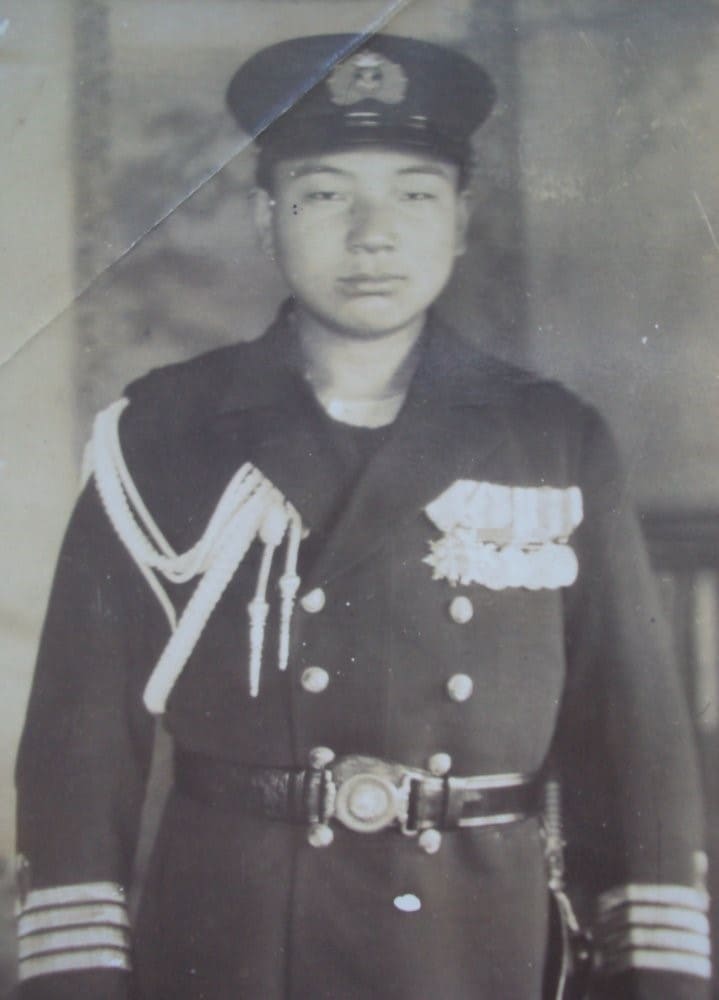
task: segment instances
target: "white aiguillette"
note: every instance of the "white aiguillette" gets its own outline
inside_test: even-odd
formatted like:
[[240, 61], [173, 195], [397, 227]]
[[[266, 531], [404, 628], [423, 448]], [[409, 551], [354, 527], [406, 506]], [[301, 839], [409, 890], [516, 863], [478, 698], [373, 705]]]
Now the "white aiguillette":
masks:
[[433, 568], [433, 579], [447, 580], [453, 585], [479, 584], [494, 590], [521, 587], [532, 590], [555, 589], [573, 584], [578, 574], [577, 556], [567, 541], [583, 518], [582, 491], [576, 486], [561, 488], [547, 486], [523, 487], [469, 480], [458, 480], [425, 508], [426, 515], [443, 534], [429, 542], [430, 552], [423, 561]]
[[[100, 498], [110, 522], [164, 610], [171, 630], [166, 645], [148, 679], [143, 698], [149, 712], [163, 714], [168, 698], [226, 588], [253, 544], [260, 542], [262, 553], [254, 596], [247, 606], [249, 622], [249, 695], [258, 697], [266, 626], [269, 612], [268, 591], [274, 554], [285, 540], [285, 566], [277, 584], [280, 593], [278, 667], [286, 671], [289, 656], [291, 624], [295, 600], [301, 582], [297, 570], [300, 542], [307, 532], [299, 513], [274, 485], [252, 463], [245, 462], [230, 480], [200, 538], [185, 552], [175, 552], [143, 501], [124, 458], [119, 435], [119, 419], [130, 401], [123, 398], [98, 414], [86, 458], [88, 471], [93, 473]], [[181, 584], [195, 579], [199, 580], [179, 617], [165, 584]]]

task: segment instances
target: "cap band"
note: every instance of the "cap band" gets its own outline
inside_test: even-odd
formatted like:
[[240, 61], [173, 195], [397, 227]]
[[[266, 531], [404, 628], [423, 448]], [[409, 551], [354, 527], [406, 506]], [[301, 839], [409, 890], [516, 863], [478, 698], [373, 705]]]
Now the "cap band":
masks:
[[329, 152], [351, 147], [375, 145], [426, 151], [449, 159], [459, 164], [467, 163], [472, 148], [467, 138], [445, 133], [436, 124], [419, 115], [403, 118], [392, 118], [369, 111], [349, 112], [341, 117], [306, 118], [300, 135], [294, 126], [285, 128], [279, 123], [259, 137], [257, 141], [262, 153], [272, 159], [302, 156], [312, 152]]

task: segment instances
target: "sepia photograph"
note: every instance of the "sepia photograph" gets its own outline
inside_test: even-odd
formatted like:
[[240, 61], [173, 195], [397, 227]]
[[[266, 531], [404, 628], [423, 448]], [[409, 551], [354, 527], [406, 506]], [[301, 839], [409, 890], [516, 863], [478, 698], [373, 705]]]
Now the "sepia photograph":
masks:
[[0, 999], [27, 1000], [702, 1000], [719, 996], [716, 955], [719, 878], [719, 2], [709, 0], [9, 0], [0, 10], [4, 294], [0, 325], [0, 645], [3, 667], [0, 744]]

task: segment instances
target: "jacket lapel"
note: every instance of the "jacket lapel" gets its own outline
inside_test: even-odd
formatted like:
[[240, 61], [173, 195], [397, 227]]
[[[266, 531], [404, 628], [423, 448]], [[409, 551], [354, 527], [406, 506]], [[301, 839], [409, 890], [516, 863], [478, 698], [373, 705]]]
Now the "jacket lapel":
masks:
[[282, 316], [266, 335], [254, 344], [249, 358], [243, 353], [243, 370], [232, 372], [218, 398], [214, 401], [207, 423], [207, 431], [220, 458], [226, 482], [242, 463], [250, 461], [297, 509], [312, 532], [325, 523], [335, 500], [334, 491], [329, 487], [340, 473], [330, 444], [319, 428], [316, 405], [298, 373], [292, 336]]
[[413, 516], [457, 479], [477, 476], [505, 439], [508, 429], [505, 413], [500, 404], [508, 387], [493, 369], [495, 364], [489, 358], [486, 367], [478, 366], [478, 354], [442, 328], [431, 330], [423, 359], [413, 381], [407, 400], [389, 438], [369, 462], [323, 545], [306, 581], [307, 586], [328, 580], [365, 558], [385, 543], [402, 520]]
[[[428, 324], [423, 354], [404, 406], [386, 442], [372, 457], [325, 538], [318, 538], [316, 554], [304, 585], [325, 581], [346, 570], [381, 546], [403, 519], [414, 515], [459, 478], [478, 478], [510, 431], [505, 405], [518, 381], [532, 377], [478, 352], [433, 318]], [[299, 511], [307, 527], [318, 536], [333, 510], [342, 473], [310, 392], [299, 374], [294, 342], [283, 315], [266, 335], [242, 353], [242, 371], [229, 372], [209, 414], [209, 428], [228, 478], [241, 462], [251, 461]]]

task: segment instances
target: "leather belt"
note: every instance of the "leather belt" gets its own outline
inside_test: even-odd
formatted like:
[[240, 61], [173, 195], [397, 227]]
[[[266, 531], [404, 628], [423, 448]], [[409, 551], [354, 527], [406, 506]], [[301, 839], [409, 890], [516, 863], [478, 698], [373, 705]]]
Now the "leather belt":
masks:
[[428, 829], [448, 830], [466, 827], [481, 827], [517, 822], [540, 813], [540, 781], [520, 774], [495, 774], [476, 776], [437, 776], [423, 770], [366, 756], [355, 755], [333, 758], [326, 764], [294, 769], [248, 766], [179, 749], [175, 753], [175, 785], [180, 794], [218, 809], [308, 825], [325, 824], [335, 820], [354, 832], [371, 833], [393, 827], [410, 836]]

